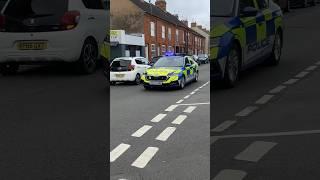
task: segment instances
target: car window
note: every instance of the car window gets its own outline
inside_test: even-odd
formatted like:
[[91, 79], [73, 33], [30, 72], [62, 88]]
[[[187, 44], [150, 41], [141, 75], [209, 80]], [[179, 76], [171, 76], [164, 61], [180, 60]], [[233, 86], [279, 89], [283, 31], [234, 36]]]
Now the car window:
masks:
[[111, 67], [127, 67], [131, 64], [131, 60], [114, 60], [111, 65]]
[[161, 57], [154, 65], [154, 67], [183, 67], [184, 65], [184, 58], [179, 56], [180, 57], [176, 56], [171, 56], [173, 57]]
[[267, 4], [266, 0], [257, 0], [257, 3], [259, 7], [259, 9], [266, 9], [267, 8]]
[[190, 64], [188, 57], [186, 57], [185, 60], [185, 65]]
[[143, 59], [138, 58], [140, 59], [137, 59], [135, 60], [136, 64], [142, 65], [145, 64], [142, 60]]
[[105, 9], [104, 5], [102, 0], [82, 0], [82, 1], [86, 8], [91, 9]]

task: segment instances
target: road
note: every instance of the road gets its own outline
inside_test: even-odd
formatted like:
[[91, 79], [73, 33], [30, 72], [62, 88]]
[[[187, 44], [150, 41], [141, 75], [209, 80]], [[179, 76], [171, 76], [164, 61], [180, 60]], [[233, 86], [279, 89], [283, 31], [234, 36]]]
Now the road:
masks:
[[211, 179], [218, 180], [223, 179], [238, 180], [242, 179], [249, 180], [283, 179], [298, 180], [304, 179], [313, 180], [319, 179], [320, 175], [318, 168], [320, 161], [319, 149], [320, 123], [319, 119], [320, 65], [319, 45], [320, 41], [320, 24], [314, 21], [320, 18], [320, 6], [303, 9], [295, 9], [285, 15], [285, 41], [281, 63], [276, 68], [262, 65], [245, 72], [241, 77], [240, 82], [236, 88], [225, 90], [213, 87], [211, 93], [212, 104], [211, 115]]
[[200, 66], [200, 77], [198, 83], [193, 83], [187, 86], [182, 90], [154, 90], [150, 91], [144, 90], [143, 86], [139, 86], [124, 84], [111, 87], [110, 95], [111, 113], [111, 139], [110, 146], [111, 178], [113, 180], [123, 179], [136, 180], [144, 179], [149, 180], [159, 180], [170, 179], [175, 180], [186, 179], [209, 179], [210, 139], [209, 131], [210, 97], [210, 67], [209, 64]]
[[83, 180], [100, 180], [108, 178], [108, 167], [106, 163], [108, 159], [109, 135], [109, 93], [109, 89], [101, 71], [89, 76], [79, 76], [75, 71], [71, 71], [69, 66], [57, 66], [24, 67], [17, 75], [4, 77], [0, 75], [0, 105], [0, 125], [1, 129], [0, 142], [0, 179], [7, 180], [28, 180], [32, 179], [37, 180], [68, 180], [72, 179]]

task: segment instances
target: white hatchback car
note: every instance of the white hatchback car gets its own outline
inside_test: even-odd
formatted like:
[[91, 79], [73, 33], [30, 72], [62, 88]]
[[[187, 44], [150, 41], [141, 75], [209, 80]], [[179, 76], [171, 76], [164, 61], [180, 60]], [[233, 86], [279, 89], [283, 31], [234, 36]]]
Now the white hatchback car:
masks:
[[53, 62], [76, 62], [82, 73], [92, 73], [96, 69], [97, 61], [100, 55], [100, 47], [106, 35], [107, 27], [109, 19], [107, 10], [102, 0], [56, 0], [52, 1], [36, 0], [7, 0], [0, 13], [0, 73], [5, 74], [15, 73], [18, 69], [20, 64], [35, 64]]
[[110, 83], [115, 86], [116, 82], [133, 82], [136, 84], [140, 84], [141, 80], [141, 77], [146, 70], [146, 69], [150, 67], [147, 59], [143, 57], [121, 57], [113, 60], [110, 66]]

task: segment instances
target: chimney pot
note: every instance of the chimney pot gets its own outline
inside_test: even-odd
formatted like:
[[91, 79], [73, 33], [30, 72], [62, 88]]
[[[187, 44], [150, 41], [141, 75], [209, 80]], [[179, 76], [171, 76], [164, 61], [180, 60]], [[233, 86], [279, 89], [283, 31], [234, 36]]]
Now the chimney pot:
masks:
[[166, 11], [166, 6], [167, 4], [165, 0], [156, 0], [155, 4], [156, 6], [164, 11]]

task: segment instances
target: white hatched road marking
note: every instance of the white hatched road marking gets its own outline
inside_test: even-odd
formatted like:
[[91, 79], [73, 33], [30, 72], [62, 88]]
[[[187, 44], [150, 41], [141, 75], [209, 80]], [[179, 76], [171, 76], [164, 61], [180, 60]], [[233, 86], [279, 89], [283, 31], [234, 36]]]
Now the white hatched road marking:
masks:
[[132, 164], [130, 165], [138, 168], [145, 168], [145, 167], [149, 162], [156, 154], [159, 150], [159, 148], [155, 147], [148, 147]]
[[183, 98], [186, 99], [187, 99], [191, 96], [189, 95], [188, 95]]
[[224, 122], [215, 128], [210, 131], [212, 132], [222, 132], [224, 131], [236, 123], [238, 122], [236, 121], [226, 121]]
[[265, 104], [271, 100], [274, 96], [275, 95], [264, 95], [264, 96], [260, 98], [260, 99], [256, 101], [256, 104], [262, 105]]
[[319, 67], [317, 66], [311, 66], [305, 69], [307, 71], [313, 71]]
[[194, 106], [189, 106], [188, 108], [183, 111], [186, 113], [191, 113], [198, 107]]
[[271, 90], [269, 93], [274, 94], [279, 93], [283, 90], [286, 89], [286, 86], [281, 85]]
[[291, 85], [299, 81], [299, 79], [291, 79], [283, 83], [285, 85]]
[[167, 141], [170, 136], [176, 131], [176, 128], [174, 127], [169, 127], [165, 129], [156, 139], [156, 140], [163, 141]]
[[152, 128], [152, 126], [146, 125], [144, 126], [138, 130], [133, 134], [131, 135], [134, 137], [141, 137], [146, 133]]
[[297, 78], [302, 78], [309, 74], [309, 72], [304, 71], [300, 73], [295, 76]]
[[275, 146], [277, 145], [277, 143], [271, 142], [256, 141], [249, 146], [242, 152], [235, 157], [234, 159], [239, 160], [253, 162], [257, 162], [266, 154]]
[[258, 107], [254, 106], [251, 106], [247, 107], [235, 115], [238, 117], [244, 117], [249, 115], [258, 109]]
[[165, 111], [170, 112], [177, 108], [179, 106], [177, 105], [172, 105], [165, 110]]
[[210, 103], [211, 102], [208, 102], [204, 103], [200, 103], [186, 104], [179, 104], [179, 106], [186, 106], [199, 105], [209, 105]]
[[179, 104], [182, 103], [184, 100], [180, 100], [175, 103]]
[[243, 171], [237, 170], [225, 169], [227, 170], [223, 170], [212, 180], [241, 180], [245, 178], [247, 174], [247, 173]]
[[117, 159], [125, 152], [130, 148], [130, 145], [126, 144], [120, 144], [120, 145], [116, 147], [113, 151], [110, 152], [110, 162], [114, 162]]
[[171, 123], [174, 124], [178, 125], [182, 124], [187, 117], [186, 115], [180, 115]]
[[160, 122], [161, 120], [167, 116], [167, 114], [160, 114], [158, 115], [151, 120], [151, 122]]

